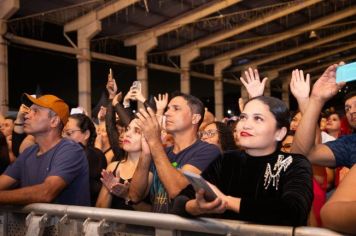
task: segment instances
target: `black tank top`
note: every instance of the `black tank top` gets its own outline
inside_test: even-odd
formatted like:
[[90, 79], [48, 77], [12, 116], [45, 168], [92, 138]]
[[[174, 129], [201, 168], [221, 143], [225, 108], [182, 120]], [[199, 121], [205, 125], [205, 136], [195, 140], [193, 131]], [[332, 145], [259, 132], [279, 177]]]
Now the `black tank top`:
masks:
[[[112, 199], [111, 208], [118, 209], [130, 210], [134, 210], [133, 207], [125, 204], [125, 199], [118, 197], [114, 195], [112, 195]], [[119, 160], [114, 170], [113, 169], [113, 174], [116, 178], [116, 172], [120, 163], [120, 161]], [[124, 184], [125, 181], [131, 182], [131, 178], [126, 180], [122, 178], [120, 178], [120, 183]]]

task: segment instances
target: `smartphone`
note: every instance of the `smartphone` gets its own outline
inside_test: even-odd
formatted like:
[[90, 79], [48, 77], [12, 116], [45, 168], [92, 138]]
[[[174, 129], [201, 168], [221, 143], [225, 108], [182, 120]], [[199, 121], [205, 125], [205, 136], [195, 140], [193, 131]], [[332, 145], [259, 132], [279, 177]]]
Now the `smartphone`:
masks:
[[187, 178], [192, 185], [194, 189], [196, 192], [200, 190], [198, 189], [204, 189], [205, 191], [205, 193], [204, 198], [208, 201], [212, 201], [216, 199], [217, 197], [217, 196], [213, 190], [211, 188], [203, 177], [194, 173], [186, 171], [183, 171], [184, 176]]
[[137, 89], [135, 90], [141, 91], [141, 82], [139, 81], [134, 81], [132, 85], [132, 89]]
[[356, 62], [352, 62], [354, 63], [350, 63], [337, 67], [336, 74], [336, 82], [348, 82], [356, 80]]

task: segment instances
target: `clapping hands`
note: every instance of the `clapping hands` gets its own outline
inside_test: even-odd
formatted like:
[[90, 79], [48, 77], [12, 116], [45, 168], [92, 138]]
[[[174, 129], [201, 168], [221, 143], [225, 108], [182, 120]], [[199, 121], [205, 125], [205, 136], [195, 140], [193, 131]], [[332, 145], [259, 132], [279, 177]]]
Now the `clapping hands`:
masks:
[[[108, 190], [110, 193], [118, 197], [126, 199], [128, 194], [129, 186], [130, 185], [128, 181], [127, 180], [123, 183], [120, 183], [120, 177], [115, 177], [112, 172], [105, 170], [103, 170], [101, 174], [102, 174], [102, 176], [101, 180], [104, 185]], [[117, 175], [119, 175], [118, 172]]]

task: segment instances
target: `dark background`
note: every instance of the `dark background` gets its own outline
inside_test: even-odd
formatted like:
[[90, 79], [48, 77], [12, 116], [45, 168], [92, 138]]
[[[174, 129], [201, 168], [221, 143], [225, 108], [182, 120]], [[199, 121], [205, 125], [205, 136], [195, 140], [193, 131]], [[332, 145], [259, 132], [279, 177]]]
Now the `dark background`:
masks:
[[[15, 44], [9, 42], [8, 48], [9, 60], [9, 105], [11, 110], [17, 110], [20, 104], [20, 100], [21, 94], [25, 92], [32, 94], [36, 93], [36, 89], [40, 88], [42, 94], [54, 94], [62, 98], [72, 107], [78, 106], [77, 61], [76, 56]], [[97, 60], [93, 60], [91, 64], [92, 88], [92, 107], [96, 106], [105, 89], [105, 85], [107, 80], [107, 75], [109, 68], [113, 69], [119, 91], [127, 92], [132, 83], [136, 78], [136, 68], [132, 66], [121, 65]], [[149, 70], [149, 94], [156, 95], [159, 93], [172, 92], [180, 89], [180, 75], [176, 74], [153, 70]], [[191, 77], [191, 94], [200, 98], [208, 109], [214, 113], [214, 82], [211, 80], [207, 80]], [[237, 105], [237, 101], [240, 96], [240, 87], [232, 84], [224, 84], [224, 106], [225, 116], [229, 116], [226, 110], [232, 110], [231, 116], [239, 113]], [[42, 31], [38, 35], [38, 39], [68, 45], [68, 42], [64, 40], [62, 28], [54, 25], [45, 24]], [[327, 107], [332, 105], [342, 107], [341, 102], [345, 92], [355, 88], [356, 82], [350, 84], [325, 106]], [[129, 58], [134, 58], [136, 48], [132, 47], [123, 52], [119, 51], [121, 56]], [[292, 111], [298, 108], [294, 97], [290, 96], [290, 105]], [[281, 91], [272, 91], [272, 95], [281, 99]], [[111, 53], [116, 55], [115, 48], [111, 48]], [[26, 36], [26, 31], [24, 31], [22, 36]]]

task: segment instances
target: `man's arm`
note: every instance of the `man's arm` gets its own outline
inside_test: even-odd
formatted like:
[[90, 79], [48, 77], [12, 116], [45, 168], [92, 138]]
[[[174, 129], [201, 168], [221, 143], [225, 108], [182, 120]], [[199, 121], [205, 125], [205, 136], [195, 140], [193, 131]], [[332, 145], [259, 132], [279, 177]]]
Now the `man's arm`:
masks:
[[326, 101], [335, 95], [338, 91], [345, 83], [336, 84], [336, 71], [337, 65], [335, 64], [330, 66], [329, 66], [319, 79], [315, 83], [306, 109], [301, 121], [297, 129], [292, 146], [292, 152], [296, 153], [300, 153], [308, 157], [310, 161], [314, 164], [321, 165], [326, 163], [329, 166], [335, 166], [335, 159], [330, 149], [329, 149], [323, 145], [319, 145], [315, 146], [316, 127], [317, 127], [318, 118], [321, 112], [321, 110]]
[[340, 184], [331, 198], [324, 206], [321, 210], [321, 218], [324, 226], [328, 228], [346, 233], [354, 234], [356, 231], [356, 226], [355, 222], [356, 216], [356, 191], [353, 190], [356, 185], [356, 165], [354, 165], [348, 174], [343, 180]]
[[[183, 175], [183, 174], [174, 167], [172, 165], [165, 151], [161, 141], [160, 134], [161, 130], [155, 114], [151, 108], [147, 108], [147, 112], [141, 108], [139, 113], [136, 114], [139, 119], [137, 123], [142, 130], [145, 137], [147, 141], [159, 178], [168, 194], [169, 198], [173, 199], [188, 185], [188, 181]], [[200, 171], [196, 168], [192, 166], [182, 167], [185, 169], [191, 171], [200, 175]]]
[[1, 175], [0, 178], [0, 191], [3, 190], [9, 189], [12, 186], [17, 182], [16, 179], [12, 178], [9, 176], [5, 175]]
[[[21, 188], [13, 190], [8, 190], [0, 191], [0, 204], [24, 204], [22, 205], [33, 203], [49, 203], [53, 201], [61, 191], [65, 188], [67, 184], [61, 177], [57, 176], [48, 176], [42, 184], [35, 185]], [[8, 175], [7, 178], [11, 178]], [[4, 180], [2, 177], [0, 180]]]
[[[152, 156], [159, 178], [168, 194], [171, 199], [175, 198], [189, 183], [185, 176], [178, 170], [173, 166], [168, 157], [162, 145], [156, 143], [158, 142], [152, 140], [148, 142], [149, 144]], [[198, 174], [202, 173], [199, 169], [192, 165], [187, 164], [182, 167], [182, 170], [184, 170]]]
[[152, 174], [149, 170], [150, 170], [151, 159], [150, 152], [148, 145], [144, 137], [143, 138], [142, 136], [141, 141], [142, 152], [135, 171], [130, 184], [129, 191], [129, 199], [134, 202], [138, 203], [146, 197], [148, 193], [153, 179]]

